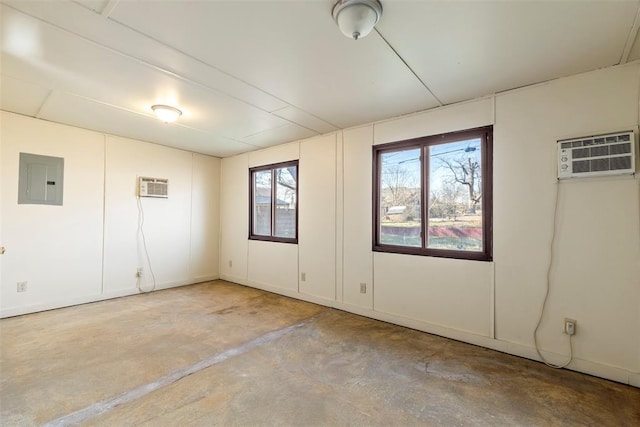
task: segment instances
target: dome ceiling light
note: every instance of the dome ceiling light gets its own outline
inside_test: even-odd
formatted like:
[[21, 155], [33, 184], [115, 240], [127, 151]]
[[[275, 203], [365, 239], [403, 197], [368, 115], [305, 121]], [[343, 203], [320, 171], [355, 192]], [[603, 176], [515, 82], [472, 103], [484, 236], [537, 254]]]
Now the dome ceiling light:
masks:
[[377, 0], [339, 0], [334, 6], [332, 12], [333, 18], [343, 34], [348, 37], [357, 40], [369, 34], [380, 19], [382, 12], [382, 4]]
[[183, 114], [180, 110], [174, 107], [169, 106], [165, 105], [157, 104], [151, 107], [157, 118], [165, 123], [169, 123], [173, 122], [179, 118]]

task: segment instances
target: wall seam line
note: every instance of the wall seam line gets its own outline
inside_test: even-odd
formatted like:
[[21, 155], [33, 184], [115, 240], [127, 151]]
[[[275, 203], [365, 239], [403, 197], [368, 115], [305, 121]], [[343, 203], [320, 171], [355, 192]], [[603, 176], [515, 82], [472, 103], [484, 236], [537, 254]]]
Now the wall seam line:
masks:
[[192, 153], [191, 159], [190, 194], [190, 206], [189, 229], [189, 255], [188, 276], [188, 280], [191, 281], [193, 280], [195, 276], [193, 266], [193, 217], [194, 213], [193, 204], [194, 179], [195, 161], [195, 153]]
[[[374, 253], [371, 247], [371, 282], [371, 310], [375, 312], [376, 311], [375, 306], [375, 258]], [[376, 126], [373, 124], [371, 135], [371, 147], [375, 146], [375, 130]], [[373, 185], [375, 185], [373, 182], [372, 173], [370, 173], [368, 178]], [[373, 158], [371, 157], [368, 162], [372, 165]], [[373, 210], [375, 204], [372, 199], [372, 204], [371, 209]], [[372, 148], [369, 148], [369, 153], [372, 154]], [[369, 241], [370, 246], [372, 244], [371, 239]], [[371, 238], [375, 238], [372, 235]], [[373, 191], [373, 187], [371, 190]]]
[[[496, 319], [497, 315], [496, 304], [496, 274], [495, 257], [492, 262], [491, 292], [490, 327], [490, 334], [492, 339], [496, 339]], [[496, 127], [497, 113], [497, 98], [495, 94], [492, 97], [492, 112], [493, 126]], [[492, 217], [492, 232], [491, 239], [494, 240], [493, 237], [495, 234], [495, 224]], [[492, 201], [493, 205], [491, 208], [495, 212], [495, 196]], [[495, 145], [495, 138], [493, 138], [492, 145], [492, 152], [494, 151]], [[492, 241], [492, 256], [495, 254], [495, 247]], [[492, 165], [493, 165], [495, 159], [491, 159]], [[492, 166], [492, 172], [495, 177], [494, 171]], [[492, 176], [492, 182], [494, 180]]]
[[341, 145], [340, 143], [341, 155], [341, 188], [341, 226], [341, 255], [342, 259], [341, 264], [341, 280], [342, 284], [341, 289], [341, 302], [344, 302], [344, 290], [345, 284], [344, 280], [345, 258], [345, 240], [344, 236], [345, 228], [344, 224], [345, 222], [344, 208], [345, 198], [345, 165], [344, 134], [344, 130], [341, 130], [340, 133]]
[[[341, 171], [339, 161], [342, 157], [342, 154], [339, 155], [338, 150], [341, 145], [339, 142], [339, 137], [341, 141], [341, 136], [339, 132], [336, 131], [334, 141], [334, 149], [335, 153], [334, 162], [335, 169], [334, 174], [335, 179], [334, 184], [334, 224], [335, 228], [334, 239], [334, 278], [335, 282], [334, 291], [334, 300], [338, 300], [338, 286], [340, 283], [340, 293], [342, 293], [343, 284], [342, 273], [343, 268], [342, 261], [342, 239], [342, 221], [339, 220], [339, 185], [340, 187], [339, 178]], [[340, 252], [338, 255], [338, 246], [340, 246]], [[338, 223], [340, 222], [340, 228], [338, 228]], [[338, 271], [338, 266], [340, 266], [340, 271]], [[340, 277], [338, 281], [338, 276]]]
[[103, 295], [104, 293], [105, 277], [105, 253], [106, 219], [106, 199], [107, 177], [107, 136], [103, 133], [103, 177], [102, 200], [103, 204], [102, 209], [102, 245], [101, 268], [101, 289], [100, 294]]
[[296, 245], [297, 259], [297, 292], [301, 294], [301, 277], [300, 254], [300, 229], [299, 231], [300, 223], [300, 200], [299, 196], [300, 192], [300, 164], [302, 163], [301, 158], [301, 142], [297, 142], [298, 152], [298, 158], [297, 183], [298, 197], [296, 201], [296, 207], [297, 211], [296, 214], [298, 218], [296, 225], [296, 233], [298, 237], [298, 241]]

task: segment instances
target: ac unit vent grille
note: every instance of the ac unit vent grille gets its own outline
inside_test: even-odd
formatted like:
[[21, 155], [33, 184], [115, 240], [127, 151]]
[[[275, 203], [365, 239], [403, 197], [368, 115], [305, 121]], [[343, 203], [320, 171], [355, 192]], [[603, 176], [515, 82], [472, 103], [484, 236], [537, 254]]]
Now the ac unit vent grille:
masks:
[[164, 198], [168, 198], [168, 179], [141, 177], [139, 179], [139, 193], [140, 197], [149, 197]]
[[573, 173], [580, 173], [589, 172], [590, 170], [590, 163], [589, 159], [584, 161], [574, 161], [573, 164]]
[[591, 149], [589, 148], [577, 148], [573, 150], [573, 158], [579, 158], [590, 157], [591, 153]]
[[627, 156], [623, 157], [615, 157], [611, 158], [611, 170], [622, 170], [629, 169], [632, 167], [631, 162], [631, 157]]
[[613, 134], [594, 136], [558, 141], [558, 178], [567, 178], [608, 175], [631, 174], [635, 173], [635, 139], [633, 130]]
[[610, 154], [614, 155], [615, 154], [624, 154], [629, 153], [631, 152], [631, 148], [630, 144], [624, 143], [626, 144], [621, 144], [611, 145], [610, 148]]
[[591, 170], [595, 172], [596, 171], [605, 171], [610, 170], [610, 164], [609, 159], [594, 159], [596, 160], [591, 160]]

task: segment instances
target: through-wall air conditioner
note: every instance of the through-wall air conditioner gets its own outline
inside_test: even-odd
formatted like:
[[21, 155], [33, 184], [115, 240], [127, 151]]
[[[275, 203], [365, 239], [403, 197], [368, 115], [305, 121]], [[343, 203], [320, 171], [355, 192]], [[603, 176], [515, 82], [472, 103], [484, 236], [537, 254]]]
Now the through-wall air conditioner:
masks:
[[562, 140], [557, 141], [558, 147], [558, 179], [585, 177], [604, 176], [627, 174], [634, 174], [636, 165], [635, 156], [635, 139], [634, 130], [615, 133]]
[[156, 178], [143, 177], [139, 177], [138, 193], [140, 197], [149, 197], [164, 198], [168, 198], [168, 179]]

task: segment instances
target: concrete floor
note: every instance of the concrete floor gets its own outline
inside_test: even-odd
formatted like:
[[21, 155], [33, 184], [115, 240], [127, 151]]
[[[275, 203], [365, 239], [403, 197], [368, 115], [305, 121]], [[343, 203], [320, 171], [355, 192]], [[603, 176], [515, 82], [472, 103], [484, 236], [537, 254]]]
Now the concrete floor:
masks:
[[444, 425], [449, 426], [546, 425], [640, 426], [640, 389], [568, 371], [553, 370], [539, 363], [218, 280], [207, 283], [1, 320], [0, 425], [147, 425], [151, 426], [358, 425]]

